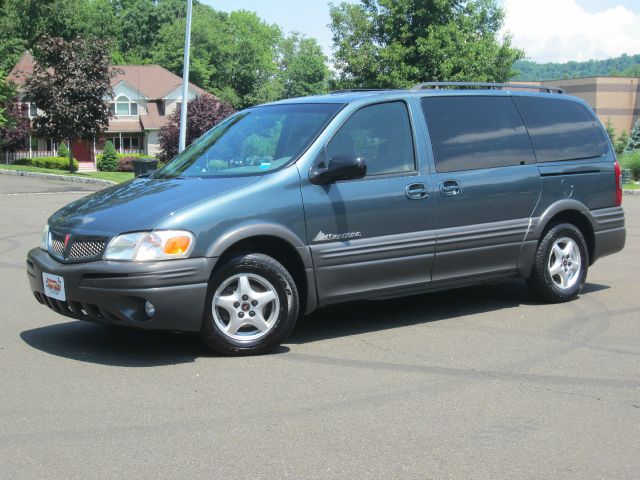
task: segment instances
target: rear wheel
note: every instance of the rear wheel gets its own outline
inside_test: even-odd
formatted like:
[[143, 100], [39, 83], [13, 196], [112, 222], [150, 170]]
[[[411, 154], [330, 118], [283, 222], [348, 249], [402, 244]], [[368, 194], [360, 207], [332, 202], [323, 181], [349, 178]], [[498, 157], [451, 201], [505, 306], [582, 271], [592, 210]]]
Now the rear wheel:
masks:
[[289, 272], [276, 260], [266, 255], [254, 253], [238, 256], [228, 261], [217, 270], [212, 277], [208, 291], [205, 315], [201, 332], [201, 336], [206, 345], [216, 353], [227, 355], [244, 355], [265, 353], [272, 350], [285, 340], [295, 325], [298, 314], [298, 295], [296, 286]]
[[583, 289], [587, 274], [588, 266], [588, 251], [584, 237], [577, 227], [568, 223], [561, 223], [550, 228], [538, 246], [533, 271], [528, 283], [533, 292], [541, 299], [548, 302], [563, 302], [575, 298]]

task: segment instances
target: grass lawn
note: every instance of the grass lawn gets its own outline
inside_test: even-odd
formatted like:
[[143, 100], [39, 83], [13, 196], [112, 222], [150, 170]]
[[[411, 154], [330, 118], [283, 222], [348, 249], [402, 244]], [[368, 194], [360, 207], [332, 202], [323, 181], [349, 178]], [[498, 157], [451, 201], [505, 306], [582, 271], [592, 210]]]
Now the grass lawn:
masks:
[[640, 189], [640, 184], [635, 183], [631, 183], [629, 184], [625, 184], [623, 185], [623, 189]]
[[16, 170], [64, 175], [70, 175], [82, 177], [86, 177], [107, 180], [113, 181], [117, 183], [121, 183], [134, 178], [134, 174], [131, 172], [91, 172], [70, 174], [68, 171], [27, 166], [17, 165], [0, 165], [0, 169]]

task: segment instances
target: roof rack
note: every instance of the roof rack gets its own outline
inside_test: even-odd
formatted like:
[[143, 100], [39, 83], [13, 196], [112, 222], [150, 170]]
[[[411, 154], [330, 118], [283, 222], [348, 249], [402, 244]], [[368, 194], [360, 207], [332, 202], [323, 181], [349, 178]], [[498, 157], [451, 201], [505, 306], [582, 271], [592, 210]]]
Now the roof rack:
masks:
[[470, 87], [494, 89], [529, 89], [538, 90], [542, 92], [551, 93], [563, 94], [564, 90], [560, 88], [551, 86], [523, 84], [503, 83], [479, 82], [423, 82], [425, 83], [420, 83], [413, 87], [413, 90], [419, 90], [429, 88], [439, 89], [442, 87]]
[[372, 92], [389, 91], [394, 90], [396, 89], [384, 88], [354, 88], [352, 89], [344, 89], [336, 90], [329, 93], [332, 94], [339, 94], [343, 93], [360, 92]]

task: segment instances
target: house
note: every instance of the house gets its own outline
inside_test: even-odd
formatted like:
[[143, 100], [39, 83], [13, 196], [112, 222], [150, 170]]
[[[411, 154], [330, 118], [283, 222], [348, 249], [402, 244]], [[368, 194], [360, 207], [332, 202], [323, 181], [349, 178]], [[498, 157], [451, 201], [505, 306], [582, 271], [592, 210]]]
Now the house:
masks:
[[599, 76], [557, 80], [513, 82], [546, 86], [556, 86], [561, 88], [569, 95], [580, 97], [592, 107], [603, 124], [610, 123], [619, 135], [623, 130], [629, 133], [636, 121], [640, 120], [640, 78], [634, 77], [622, 77]]
[[[79, 160], [82, 171], [95, 168], [96, 156], [101, 153], [107, 140], [111, 140], [120, 153], [142, 153], [154, 156], [159, 153], [159, 129], [167, 123], [169, 117], [181, 104], [182, 78], [172, 73], [159, 65], [127, 65], [113, 67], [120, 71], [110, 80], [114, 94], [112, 98], [106, 99], [110, 104], [112, 116], [109, 121], [108, 129], [102, 137], [90, 140], [75, 140], [71, 146], [74, 157]], [[52, 139], [32, 137], [28, 150], [16, 153], [16, 158], [56, 155], [57, 146]], [[16, 84], [19, 92], [27, 77], [33, 72], [34, 59], [27, 50], [7, 77]], [[187, 98], [191, 99], [208, 92], [190, 83]], [[41, 113], [36, 105], [26, 103], [30, 118]]]

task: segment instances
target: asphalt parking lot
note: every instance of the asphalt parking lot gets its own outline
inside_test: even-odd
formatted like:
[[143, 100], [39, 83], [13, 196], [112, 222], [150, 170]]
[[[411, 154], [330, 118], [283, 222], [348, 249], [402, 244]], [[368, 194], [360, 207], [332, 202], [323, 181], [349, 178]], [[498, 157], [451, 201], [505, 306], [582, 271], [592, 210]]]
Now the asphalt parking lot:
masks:
[[640, 466], [640, 197], [624, 196], [627, 219], [627, 248], [621, 253], [601, 260], [590, 270], [585, 293], [576, 301], [559, 305], [538, 304], [519, 280], [390, 301], [348, 305], [323, 311], [301, 320], [289, 342], [274, 355], [245, 358], [219, 358], [206, 353], [194, 335], [119, 329], [67, 320], [37, 303], [29, 290], [24, 267], [26, 251], [37, 244], [46, 218], [59, 207], [99, 187], [0, 175], [0, 478], [295, 478], [419, 478], [639, 478]]

